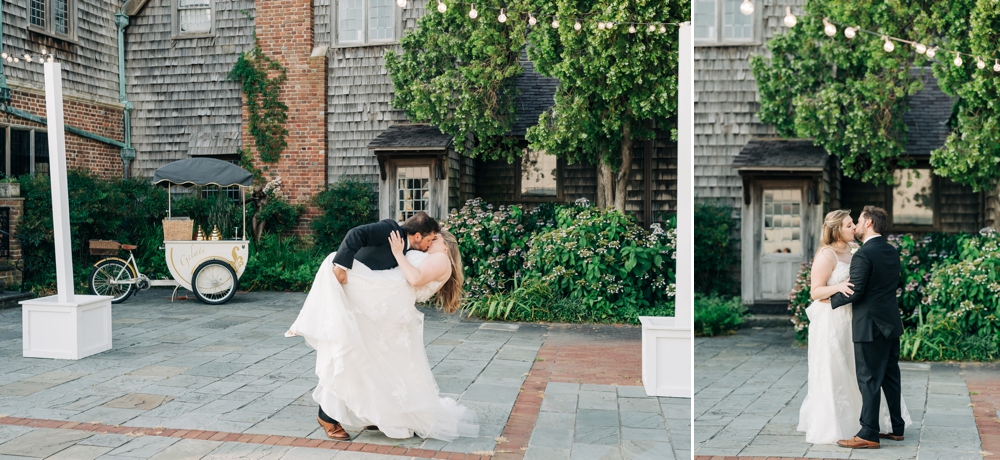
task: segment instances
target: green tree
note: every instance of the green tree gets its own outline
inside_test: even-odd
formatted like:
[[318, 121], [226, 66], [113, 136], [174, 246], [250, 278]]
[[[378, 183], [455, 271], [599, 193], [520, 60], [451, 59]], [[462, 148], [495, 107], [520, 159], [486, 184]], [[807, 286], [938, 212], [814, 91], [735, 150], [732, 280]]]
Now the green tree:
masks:
[[[528, 52], [538, 71], [560, 81], [553, 109], [541, 115], [538, 124], [528, 130], [527, 137], [533, 149], [542, 149], [573, 162], [588, 162], [599, 164], [598, 205], [624, 211], [628, 176], [631, 171], [635, 142], [652, 139], [655, 133], [648, 123], [653, 122], [662, 128], [676, 112], [678, 41], [677, 28], [669, 24], [661, 29], [660, 24], [690, 21], [690, 2], [680, 0], [555, 0], [526, 0], [531, 10], [549, 18], [555, 16], [560, 22], [557, 29], [548, 24], [530, 29]], [[586, 18], [578, 31], [573, 18]], [[612, 24], [610, 28], [600, 29], [600, 22]], [[651, 32], [648, 23], [655, 23]]]
[[[1000, 175], [1000, 108], [995, 102], [1000, 91], [999, 74], [991, 69], [1000, 57], [1000, 6], [995, 0], [911, 1], [883, 1], [812, 0], [805, 5], [806, 13], [795, 27], [775, 36], [767, 43], [771, 56], [752, 56], [751, 67], [761, 95], [760, 120], [773, 125], [781, 136], [810, 138], [840, 159], [845, 175], [875, 184], [893, 183], [893, 170], [913, 163], [905, 154], [907, 129], [902, 116], [911, 109], [907, 98], [923, 88], [912, 67], [931, 67], [944, 92], [959, 97], [951, 124], [953, 130], [944, 147], [933, 152], [930, 159], [936, 174], [980, 190], [991, 187]], [[954, 65], [955, 54], [941, 51], [933, 58], [914, 52], [914, 46], [895, 43], [895, 51], [884, 51], [884, 35], [914, 40], [932, 48], [936, 46], [981, 56], [987, 66], [978, 70], [977, 60], [964, 55], [961, 65]], [[859, 32], [853, 40], [846, 37], [842, 25], [831, 38], [824, 34], [823, 18], [877, 32], [875, 36]]]
[[475, 4], [481, 15], [476, 19], [469, 18], [470, 6], [450, 3], [443, 14], [430, 7], [416, 28], [401, 39], [402, 54], [387, 53], [385, 59], [394, 87], [393, 106], [404, 110], [410, 120], [428, 122], [455, 138], [454, 149], [471, 157], [504, 158], [511, 162], [515, 156], [515, 139], [506, 136], [516, 119], [515, 100], [517, 94], [514, 79], [522, 71], [518, 58], [525, 43], [526, 19], [512, 13], [504, 24], [497, 20], [501, 3], [497, 0], [485, 0]]

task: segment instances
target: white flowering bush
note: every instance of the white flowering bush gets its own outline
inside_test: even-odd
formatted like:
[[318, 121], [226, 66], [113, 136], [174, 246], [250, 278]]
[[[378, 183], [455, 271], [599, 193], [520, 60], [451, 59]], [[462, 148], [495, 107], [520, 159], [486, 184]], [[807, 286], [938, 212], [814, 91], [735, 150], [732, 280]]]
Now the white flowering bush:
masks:
[[671, 309], [675, 292], [674, 275], [676, 239], [676, 231], [673, 225], [666, 229], [655, 225], [649, 233], [637, 225], [631, 217], [612, 210], [600, 210], [592, 207], [574, 206], [557, 210], [554, 229], [539, 233], [530, 240], [530, 248], [525, 257], [525, 276], [551, 286], [557, 298], [569, 298], [583, 306], [585, 313], [582, 321], [592, 322], [637, 323], [639, 315], [664, 315]]

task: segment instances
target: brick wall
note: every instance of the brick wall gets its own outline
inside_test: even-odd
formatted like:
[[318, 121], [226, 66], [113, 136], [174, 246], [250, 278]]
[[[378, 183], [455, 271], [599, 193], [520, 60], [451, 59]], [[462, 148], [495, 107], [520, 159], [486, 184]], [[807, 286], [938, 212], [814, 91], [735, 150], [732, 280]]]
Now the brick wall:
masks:
[[[10, 238], [10, 257], [6, 259], [0, 259], [0, 282], [2, 282], [7, 286], [21, 282], [22, 278], [20, 271], [11, 268], [21, 256], [21, 249], [19, 241], [15, 238]], [[10, 207], [10, 234], [17, 235], [18, 223], [23, 214], [23, 210], [24, 198], [15, 197], [13, 198], [0, 198], [0, 207]]]
[[[263, 53], [277, 60], [287, 69], [287, 78], [278, 96], [289, 108], [286, 126], [288, 130], [287, 147], [278, 162], [268, 165], [266, 175], [282, 177], [282, 193], [290, 202], [308, 204], [308, 199], [327, 185], [326, 127], [325, 123], [326, 103], [326, 53], [314, 57], [313, 10], [312, 0], [270, 0], [257, 2], [255, 18], [257, 35]], [[319, 213], [317, 209], [309, 207], [295, 230], [296, 234], [310, 232], [309, 222]], [[243, 114], [243, 138], [246, 145], [253, 147], [253, 138], [247, 129], [248, 114], [244, 103]], [[258, 160], [258, 167], [266, 165], [260, 163], [254, 148], [254, 153]]]
[[[68, 168], [88, 169], [104, 179], [124, 176], [120, 154], [120, 148], [66, 132], [65, 137]], [[63, 99], [64, 124], [119, 141], [123, 141], [123, 110], [96, 104]], [[11, 107], [25, 111], [46, 118], [45, 94], [13, 89]], [[10, 115], [10, 121], [16, 124], [45, 129], [44, 125]]]

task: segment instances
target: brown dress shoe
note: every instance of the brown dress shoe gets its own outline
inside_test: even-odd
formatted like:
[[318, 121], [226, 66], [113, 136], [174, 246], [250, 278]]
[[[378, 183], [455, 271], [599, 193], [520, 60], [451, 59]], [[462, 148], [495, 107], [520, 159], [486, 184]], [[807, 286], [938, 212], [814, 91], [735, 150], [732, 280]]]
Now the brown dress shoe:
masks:
[[896, 441], [903, 441], [905, 436], [901, 435], [896, 435], [889, 433], [881, 433], [880, 432], [879, 437], [885, 439], [890, 439]]
[[324, 430], [326, 434], [329, 438], [341, 441], [349, 441], [351, 438], [349, 434], [344, 429], [341, 424], [337, 422], [333, 423], [328, 423], [317, 417], [319, 424]]
[[374, 425], [370, 425], [365, 427], [366, 430], [378, 431], [379, 430], [378, 426]]
[[838, 445], [842, 447], [850, 448], [855, 449], [879, 449], [881, 445], [877, 442], [868, 441], [862, 438], [856, 436], [849, 440], [842, 440], [838, 441]]

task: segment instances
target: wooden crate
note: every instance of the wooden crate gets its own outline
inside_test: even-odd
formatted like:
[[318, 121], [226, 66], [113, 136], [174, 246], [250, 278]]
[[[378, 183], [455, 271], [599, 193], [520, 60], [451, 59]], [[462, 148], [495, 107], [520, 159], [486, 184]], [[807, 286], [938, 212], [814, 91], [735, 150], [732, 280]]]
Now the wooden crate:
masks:
[[185, 217], [183, 218], [179, 218], [163, 219], [164, 241], [188, 241], [193, 240], [194, 221], [189, 218]]
[[119, 242], [110, 240], [89, 240], [90, 255], [115, 255], [119, 252], [121, 245]]

